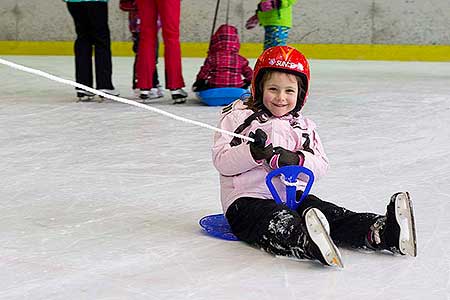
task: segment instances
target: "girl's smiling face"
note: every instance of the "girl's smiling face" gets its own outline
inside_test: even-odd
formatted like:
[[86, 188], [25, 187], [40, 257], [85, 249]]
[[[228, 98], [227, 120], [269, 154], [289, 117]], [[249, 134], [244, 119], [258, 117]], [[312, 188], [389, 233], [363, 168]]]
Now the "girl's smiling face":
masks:
[[298, 94], [298, 85], [296, 77], [294, 75], [282, 72], [274, 71], [268, 74], [263, 78], [264, 82], [263, 87], [263, 105], [276, 117], [280, 117], [285, 115], [292, 111], [296, 106]]

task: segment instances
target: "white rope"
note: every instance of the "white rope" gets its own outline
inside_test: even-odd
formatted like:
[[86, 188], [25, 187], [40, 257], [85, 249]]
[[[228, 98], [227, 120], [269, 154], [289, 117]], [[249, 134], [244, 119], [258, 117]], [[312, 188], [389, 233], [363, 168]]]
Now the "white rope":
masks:
[[205, 128], [243, 139], [254, 143], [254, 139], [244, 135], [238, 134], [197, 121], [178, 116], [160, 109], [149, 106], [135, 101], [112, 95], [108, 94], [73, 81], [61, 78], [39, 70], [23, 66], [0, 58], [0, 63], [11, 67], [15, 69], [19, 70], [40, 76], [58, 82], [85, 90], [102, 97], [110, 99], [119, 102], [131, 105], [145, 109], [168, 117], [173, 119], [187, 123]]

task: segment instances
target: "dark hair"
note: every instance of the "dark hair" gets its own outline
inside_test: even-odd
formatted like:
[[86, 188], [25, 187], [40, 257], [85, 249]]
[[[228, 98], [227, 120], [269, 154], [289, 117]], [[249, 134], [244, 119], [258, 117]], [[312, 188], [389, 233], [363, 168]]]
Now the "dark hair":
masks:
[[305, 85], [305, 81], [307, 80], [305, 76], [301, 76], [297, 73], [291, 73], [284, 70], [267, 68], [260, 71], [257, 79], [256, 77], [254, 81], [256, 85], [255, 90], [255, 95], [252, 95], [247, 99], [246, 104], [248, 108], [254, 111], [264, 110], [270, 113], [263, 103], [263, 91], [264, 85], [273, 73], [277, 72], [282, 73], [286, 73], [292, 75], [296, 78], [298, 89], [297, 103], [294, 109], [290, 113], [297, 115], [298, 111], [302, 108], [304, 101], [306, 93], [303, 87]]

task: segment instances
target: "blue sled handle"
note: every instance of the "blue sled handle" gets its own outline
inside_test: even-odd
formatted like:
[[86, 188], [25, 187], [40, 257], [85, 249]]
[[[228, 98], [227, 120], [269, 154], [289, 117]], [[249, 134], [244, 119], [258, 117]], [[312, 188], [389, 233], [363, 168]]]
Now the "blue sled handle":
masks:
[[301, 166], [295, 166], [291, 165], [279, 168], [272, 171], [266, 176], [266, 183], [274, 199], [279, 205], [284, 203], [281, 199], [272, 181], [273, 177], [281, 175], [284, 175], [286, 181], [290, 183], [295, 184], [299, 175], [303, 173], [308, 176], [308, 181], [302, 195], [298, 202], [296, 199], [296, 193], [297, 189], [295, 185], [286, 185], [286, 205], [295, 211], [302, 201], [306, 198], [309, 193], [314, 181], [314, 176], [313, 172], [309, 169], [305, 167]]

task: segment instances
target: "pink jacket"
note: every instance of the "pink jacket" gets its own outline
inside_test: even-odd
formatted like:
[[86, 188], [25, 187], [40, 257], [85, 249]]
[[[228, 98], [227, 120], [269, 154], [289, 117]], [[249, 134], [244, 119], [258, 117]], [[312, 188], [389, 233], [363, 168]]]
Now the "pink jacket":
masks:
[[[252, 197], [266, 199], [273, 199], [273, 198], [265, 183], [266, 175], [272, 170], [265, 161], [258, 163], [253, 159], [248, 142], [243, 140], [239, 145], [231, 147], [230, 143], [233, 137], [229, 135], [217, 132], [214, 137], [214, 143], [212, 149], [213, 164], [220, 174], [221, 200], [223, 211], [226, 212], [229, 206], [237, 199], [241, 197]], [[268, 143], [272, 143], [274, 147], [279, 146], [292, 151], [301, 151], [304, 156], [303, 166], [313, 171], [316, 180], [325, 174], [328, 168], [328, 160], [317, 132], [315, 123], [302, 115], [295, 117], [289, 115], [280, 118], [272, 117], [267, 117], [263, 120], [259, 119], [254, 120], [241, 134], [247, 136], [259, 127], [268, 134]], [[253, 111], [247, 108], [241, 100], [237, 100], [222, 110], [219, 127], [228, 131], [234, 132]], [[274, 178], [273, 182], [283, 201], [285, 197], [285, 186], [278, 178]], [[301, 181], [302, 187], [306, 186], [306, 182]], [[306, 174], [303, 180], [307, 180]]]

